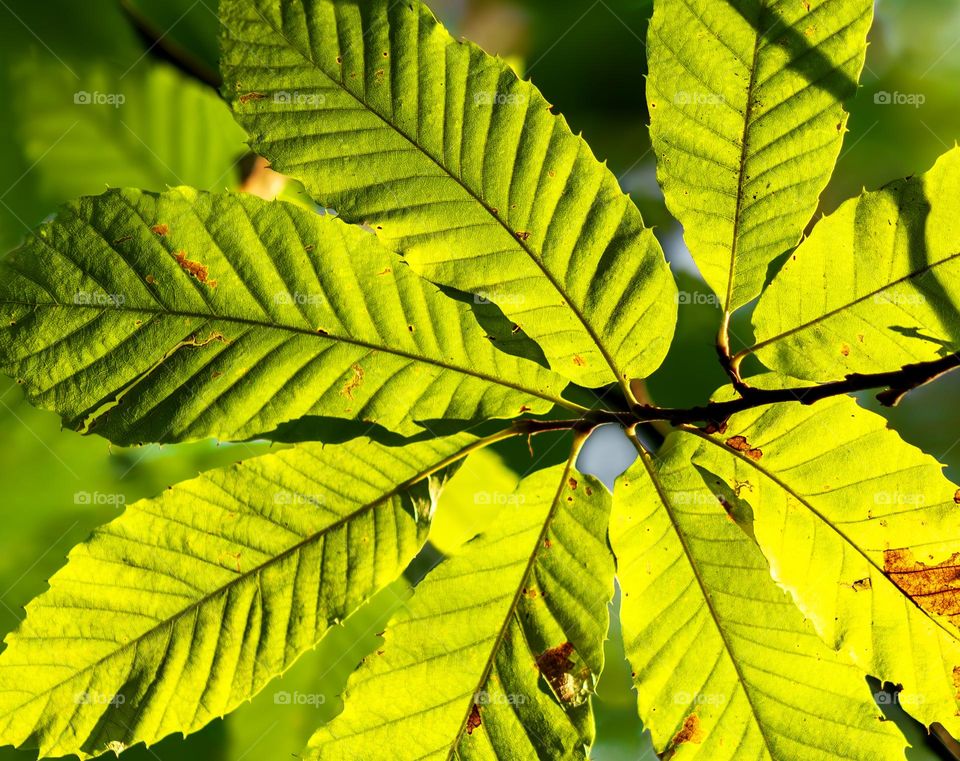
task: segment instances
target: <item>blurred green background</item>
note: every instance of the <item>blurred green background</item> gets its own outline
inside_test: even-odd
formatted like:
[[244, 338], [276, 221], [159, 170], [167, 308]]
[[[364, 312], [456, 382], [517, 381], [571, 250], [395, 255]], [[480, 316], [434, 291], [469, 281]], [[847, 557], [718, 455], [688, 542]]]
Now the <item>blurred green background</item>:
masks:
[[[64, 200], [122, 185], [156, 189], [184, 183], [211, 190], [240, 187], [251, 165], [243, 138], [218, 95], [216, 0], [0, 0], [0, 250], [7, 251]], [[438, 0], [432, 7], [448, 25], [524, 71], [608, 163], [656, 229], [684, 291], [708, 295], [684, 248], [680, 231], [665, 212], [646, 133], [644, 38], [652, 0]], [[40, 593], [71, 547], [130, 502], [204, 470], [268, 449], [262, 444], [219, 446], [213, 443], [131, 449], [112, 448], [102, 439], [61, 431], [57, 417], [28, 407], [15, 383], [0, 378], [0, 476], [4, 530], [0, 534], [0, 635], [15, 627], [28, 600]], [[837, 173], [822, 199], [827, 212], [854, 193], [927, 168], [960, 134], [960, 5], [954, 0], [880, 0], [863, 78]], [[409, 582], [402, 580], [373, 600], [252, 703], [188, 739], [170, 738], [152, 749], [134, 748], [124, 758], [244, 761], [273, 761], [297, 755], [316, 726], [339, 712], [338, 693], [361, 658], [376, 647], [376, 634], [408, 593]], [[533, 458], [521, 444], [470, 458], [449, 487], [438, 513], [437, 550], [449, 553], [495, 518], [497, 508], [475, 504], [477, 491], [510, 491], [520, 474], [563, 457], [560, 440], [535, 440]], [[720, 316], [707, 298], [683, 305], [673, 353], [649, 384], [654, 400], [671, 406], [699, 403], [724, 382], [711, 345]], [[948, 379], [912, 395], [900, 409], [884, 412], [903, 436], [943, 461], [954, 478], [960, 477], [960, 417], [954, 381]], [[655, 759], [635, 714], [628, 670], [612, 630], [606, 671], [599, 687], [597, 760]], [[580, 464], [609, 482], [632, 459], [617, 431], [607, 428], [593, 437]], [[950, 757], [925, 742], [920, 729], [904, 721], [916, 760]], [[320, 696], [309, 705], [278, 704], [278, 691]], [[920, 105], [886, 104], [883, 93], [921, 95]], [[748, 314], [734, 323], [735, 340], [746, 345], [750, 337]], [[33, 758], [31, 753], [0, 749], [0, 760]]]

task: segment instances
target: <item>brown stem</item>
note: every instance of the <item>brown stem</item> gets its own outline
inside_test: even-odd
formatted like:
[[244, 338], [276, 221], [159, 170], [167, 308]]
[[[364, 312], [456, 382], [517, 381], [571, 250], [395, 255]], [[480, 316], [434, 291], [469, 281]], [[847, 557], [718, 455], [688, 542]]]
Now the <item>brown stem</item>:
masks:
[[762, 406], [786, 402], [798, 402], [808, 405], [830, 397], [873, 389], [885, 389], [876, 396], [884, 406], [894, 406], [909, 392], [955, 369], [960, 366], [960, 352], [932, 361], [907, 365], [896, 371], [868, 374], [853, 373], [840, 380], [812, 386], [782, 389], [762, 389], [747, 387], [742, 389], [740, 398], [723, 402], [713, 402], [703, 406], [685, 409], [665, 409], [647, 405], [639, 405], [633, 409], [633, 419], [638, 422], [665, 420], [674, 425], [704, 423], [722, 426], [733, 414]]

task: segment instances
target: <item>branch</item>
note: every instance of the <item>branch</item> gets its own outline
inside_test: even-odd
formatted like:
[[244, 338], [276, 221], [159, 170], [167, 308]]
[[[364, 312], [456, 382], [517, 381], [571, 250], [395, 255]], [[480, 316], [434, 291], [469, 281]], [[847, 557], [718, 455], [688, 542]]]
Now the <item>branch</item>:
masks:
[[884, 389], [876, 397], [885, 406], [895, 406], [907, 393], [936, 379], [960, 366], [960, 352], [932, 361], [907, 365], [896, 371], [870, 374], [850, 374], [845, 379], [813, 386], [782, 389], [761, 389], [745, 386], [740, 389], [741, 397], [730, 401], [709, 403], [703, 406], [686, 409], [659, 408], [652, 405], [638, 405], [632, 410], [635, 422], [667, 421], [674, 425], [701, 423], [722, 427], [731, 416], [739, 412], [771, 404], [796, 401], [808, 405], [830, 397], [874, 389]]

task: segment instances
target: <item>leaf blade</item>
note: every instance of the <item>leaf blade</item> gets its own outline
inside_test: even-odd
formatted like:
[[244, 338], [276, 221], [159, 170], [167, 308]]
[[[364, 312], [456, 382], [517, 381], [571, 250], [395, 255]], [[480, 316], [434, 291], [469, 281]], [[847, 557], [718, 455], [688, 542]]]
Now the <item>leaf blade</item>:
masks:
[[[175, 731], [192, 732], [250, 698], [372, 594], [397, 578], [425, 541], [435, 495], [446, 469], [478, 444], [474, 437], [462, 435], [393, 449], [359, 439], [337, 447], [303, 445], [186, 481], [156, 499], [139, 501], [71, 553], [68, 564], [51, 578], [49, 590], [27, 606], [25, 623], [7, 638], [0, 662], [0, 735], [4, 744], [40, 746], [42, 755], [76, 754], [87, 757], [138, 742], [150, 744]], [[50, 664], [49, 652], [55, 645], [59, 660]]]
[[[682, 758], [727, 759], [751, 758], [764, 759], [903, 759], [905, 740], [892, 725], [882, 723], [861, 671], [827, 648], [786, 595], [770, 578], [767, 562], [748, 536], [728, 517], [723, 506], [690, 463], [699, 443], [691, 437], [676, 435], [667, 443], [668, 453], [656, 462], [646, 454], [617, 481], [610, 540], [618, 559], [618, 575], [623, 591], [621, 614], [627, 656], [632, 665], [640, 715], [658, 751]], [[811, 734], [799, 715], [817, 720], [817, 731]]]
[[[568, 465], [547, 469], [524, 479], [513, 496], [519, 500], [489, 533], [471, 542], [461, 554], [437, 567], [418, 587], [407, 610], [390, 623], [379, 655], [368, 660], [348, 683], [345, 712], [312, 738], [308, 757], [316, 759], [361, 757], [388, 741], [397, 759], [470, 757], [475, 758], [532, 757], [583, 758], [594, 733], [586, 699], [603, 664], [603, 643], [607, 628], [606, 606], [613, 592], [613, 563], [605, 538], [609, 494], [599, 482], [577, 473]], [[436, 635], [436, 618], [442, 615], [449, 630], [445, 638]], [[483, 571], [483, 583], [467, 587], [463, 579]], [[405, 730], [405, 743], [395, 744], [396, 732]], [[575, 563], [569, 556], [579, 549]]]
[[829, 0], [791, 4], [746, 0], [657, 0], [649, 31], [650, 73], [647, 81], [652, 143], [658, 158], [658, 174], [669, 209], [684, 227], [685, 240], [706, 281], [719, 296], [722, 310], [729, 313], [753, 300], [764, 286], [768, 267], [778, 255], [796, 246], [837, 161], [847, 116], [840, 103], [854, 94], [866, 52], [866, 35], [872, 21], [873, 3], [868, 0]]
[[[493, 300], [541, 346], [555, 371], [582, 385], [599, 386], [617, 380], [627, 391], [627, 380], [648, 375], [665, 356], [675, 316], [675, 289], [655, 238], [614, 179], [529, 83], [519, 81], [507, 65], [469, 44], [454, 40], [421, 3], [315, 1], [303, 6], [265, 0], [257, 3], [224, 2], [224, 73], [237, 118], [253, 134], [255, 147], [281, 170], [302, 180], [316, 199], [354, 221], [370, 222], [426, 278]], [[300, 138], [304, 123], [315, 132]]]
[[[754, 533], [777, 582], [786, 589], [829, 646], [846, 654], [867, 673], [903, 687], [900, 704], [925, 725], [940, 721], [952, 734], [958, 730], [955, 667], [960, 665], [960, 630], [947, 614], [957, 600], [949, 565], [960, 534], [955, 501], [956, 487], [944, 478], [941, 465], [888, 430], [882, 418], [859, 407], [853, 399], [838, 397], [810, 407], [792, 403], [733, 416], [727, 433], [719, 439], [703, 435], [694, 461], [730, 487], [750, 483], [740, 498], [752, 505]], [[752, 458], [724, 446], [721, 440], [731, 432], [745, 437], [762, 456]], [[901, 571], [920, 572], [922, 591], [908, 584]], [[824, 452], [814, 442], [831, 442]]]
[[[960, 231], [955, 200], [960, 192], [960, 149], [955, 148], [942, 155], [927, 173], [895, 182], [846, 202], [836, 212], [822, 219], [776, 277], [758, 303], [753, 319], [757, 342], [750, 350], [771, 370], [807, 380], [828, 381], [855, 372], [867, 373], [894, 370], [911, 363], [934, 360], [960, 348], [954, 305], [960, 298], [955, 286], [960, 270]], [[827, 283], [827, 288], [811, 288], [815, 283]]]
[[116, 442], [173, 441], [212, 436], [235, 439], [267, 434], [281, 423], [310, 415], [360, 420], [409, 435], [424, 431], [419, 422], [436, 419], [473, 420], [545, 411], [554, 404], [570, 405], [559, 396], [566, 381], [535, 363], [499, 352], [477, 327], [468, 307], [450, 300], [415, 275], [365, 231], [281, 202], [272, 203], [249, 196], [178, 189], [159, 194], [117, 190], [72, 204], [2, 263], [0, 353], [3, 371], [24, 380], [31, 403], [58, 411], [72, 428], [100, 433]]

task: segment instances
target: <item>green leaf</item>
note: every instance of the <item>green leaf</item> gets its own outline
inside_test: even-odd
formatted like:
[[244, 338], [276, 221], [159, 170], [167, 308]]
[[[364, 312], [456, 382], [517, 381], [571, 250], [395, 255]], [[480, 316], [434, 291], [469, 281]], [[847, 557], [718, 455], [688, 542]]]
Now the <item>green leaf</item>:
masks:
[[628, 380], [649, 375], [667, 354], [676, 314], [676, 290], [657, 241], [615, 179], [529, 82], [520, 81], [504, 61], [489, 56], [471, 43], [454, 40], [421, 3], [384, 0], [311, 0], [302, 4], [284, 0], [225, 0], [221, 5], [224, 79], [238, 119], [252, 134], [254, 149], [268, 158], [276, 169], [301, 180], [316, 200], [339, 211], [348, 221], [369, 223], [427, 279], [489, 298], [541, 345], [553, 369], [581, 385], [595, 387], [619, 381], [629, 396]]
[[657, 0], [649, 31], [649, 73], [647, 88], [652, 143], [658, 158], [658, 174], [669, 209], [684, 227], [685, 240], [708, 285], [718, 294], [723, 311], [732, 311], [756, 298], [766, 281], [768, 268], [777, 256], [795, 246], [817, 206], [818, 196], [827, 183], [841, 147], [847, 116], [840, 104], [854, 94], [865, 57], [867, 32], [872, 20], [874, 0], [817, 0], [786, 2], [767, 0]]
[[135, 190], [116, 191], [70, 204], [0, 265], [0, 369], [23, 380], [31, 403], [58, 411], [71, 428], [99, 433], [116, 442], [174, 441], [211, 436], [238, 439], [266, 433], [282, 422], [310, 415], [357, 419], [406, 434], [424, 430], [414, 421], [479, 419], [545, 411], [555, 404], [567, 404], [558, 396], [566, 381], [534, 363], [499, 352], [476, 325], [468, 306], [451, 301], [413, 273], [368, 232], [284, 203], [272, 203], [247, 195], [209, 194], [182, 188], [157, 195]]
[[43, 757], [74, 753], [87, 757], [140, 742], [150, 744], [171, 733], [194, 731], [249, 699], [373, 593], [395, 579], [422, 546], [444, 470], [477, 444], [476, 438], [463, 435], [391, 449], [360, 439], [338, 447], [309, 444], [209, 473], [175, 487], [156, 499], [139, 501], [72, 551], [67, 565], [50, 579], [50, 589], [27, 606], [27, 618], [8, 639], [0, 660], [0, 744], [38, 746]]
[[623, 592], [621, 614], [627, 656], [633, 668], [640, 715], [659, 752], [674, 752], [678, 758], [723, 759], [789, 759], [800, 761], [847, 759], [903, 759], [905, 740], [891, 723], [882, 723], [862, 671], [826, 647], [789, 598], [771, 579], [766, 561], [752, 540], [734, 523], [689, 460], [698, 447], [694, 437], [675, 436], [667, 442], [668, 453], [655, 463], [647, 453], [616, 482], [610, 541], [618, 559], [618, 578]]
[[940, 157], [930, 172], [905, 179], [847, 201], [834, 213], [820, 221], [777, 276], [758, 303], [753, 318], [757, 342], [751, 349], [769, 369], [802, 379], [829, 381], [853, 372], [880, 372], [894, 370], [912, 362], [927, 361], [960, 349], [957, 307], [960, 297], [960, 148], [955, 148]]
[[603, 643], [608, 629], [608, 605], [613, 593], [613, 561], [606, 539], [611, 496], [602, 484], [573, 470], [570, 464], [541, 471], [521, 481], [509, 508], [491, 531], [468, 545], [461, 554], [439, 565], [417, 588], [412, 600], [388, 627], [378, 654], [369, 658], [348, 683], [345, 712], [313, 737], [307, 757], [314, 759], [377, 758], [388, 748], [392, 759], [507, 758], [585, 759], [594, 734], [588, 699], [603, 666]]
[[162, 190], [167, 186], [188, 184], [204, 189], [216, 190], [236, 186], [239, 173], [237, 162], [246, 152], [243, 132], [232, 119], [229, 110], [214, 91], [197, 83], [166, 64], [135, 68], [125, 75], [106, 65], [87, 67], [80, 80], [55, 62], [31, 60], [19, 63], [14, 72], [15, 84], [24, 95], [13, 103], [15, 123], [27, 159], [38, 164], [40, 193], [51, 203], [51, 210], [64, 200], [102, 191], [104, 185]]
[[960, 730], [958, 684], [960, 677], [960, 590], [957, 583], [958, 547], [960, 543], [960, 491], [943, 476], [940, 463], [901, 440], [880, 417], [859, 407], [852, 398], [838, 397], [809, 406], [793, 403], [743, 412], [731, 418], [726, 433], [714, 438], [705, 435], [694, 461], [720, 479], [752, 508], [752, 528], [777, 582], [786, 588], [829, 646], [851, 657], [865, 672], [903, 687], [900, 705], [926, 725], [939, 721], [955, 736]]

